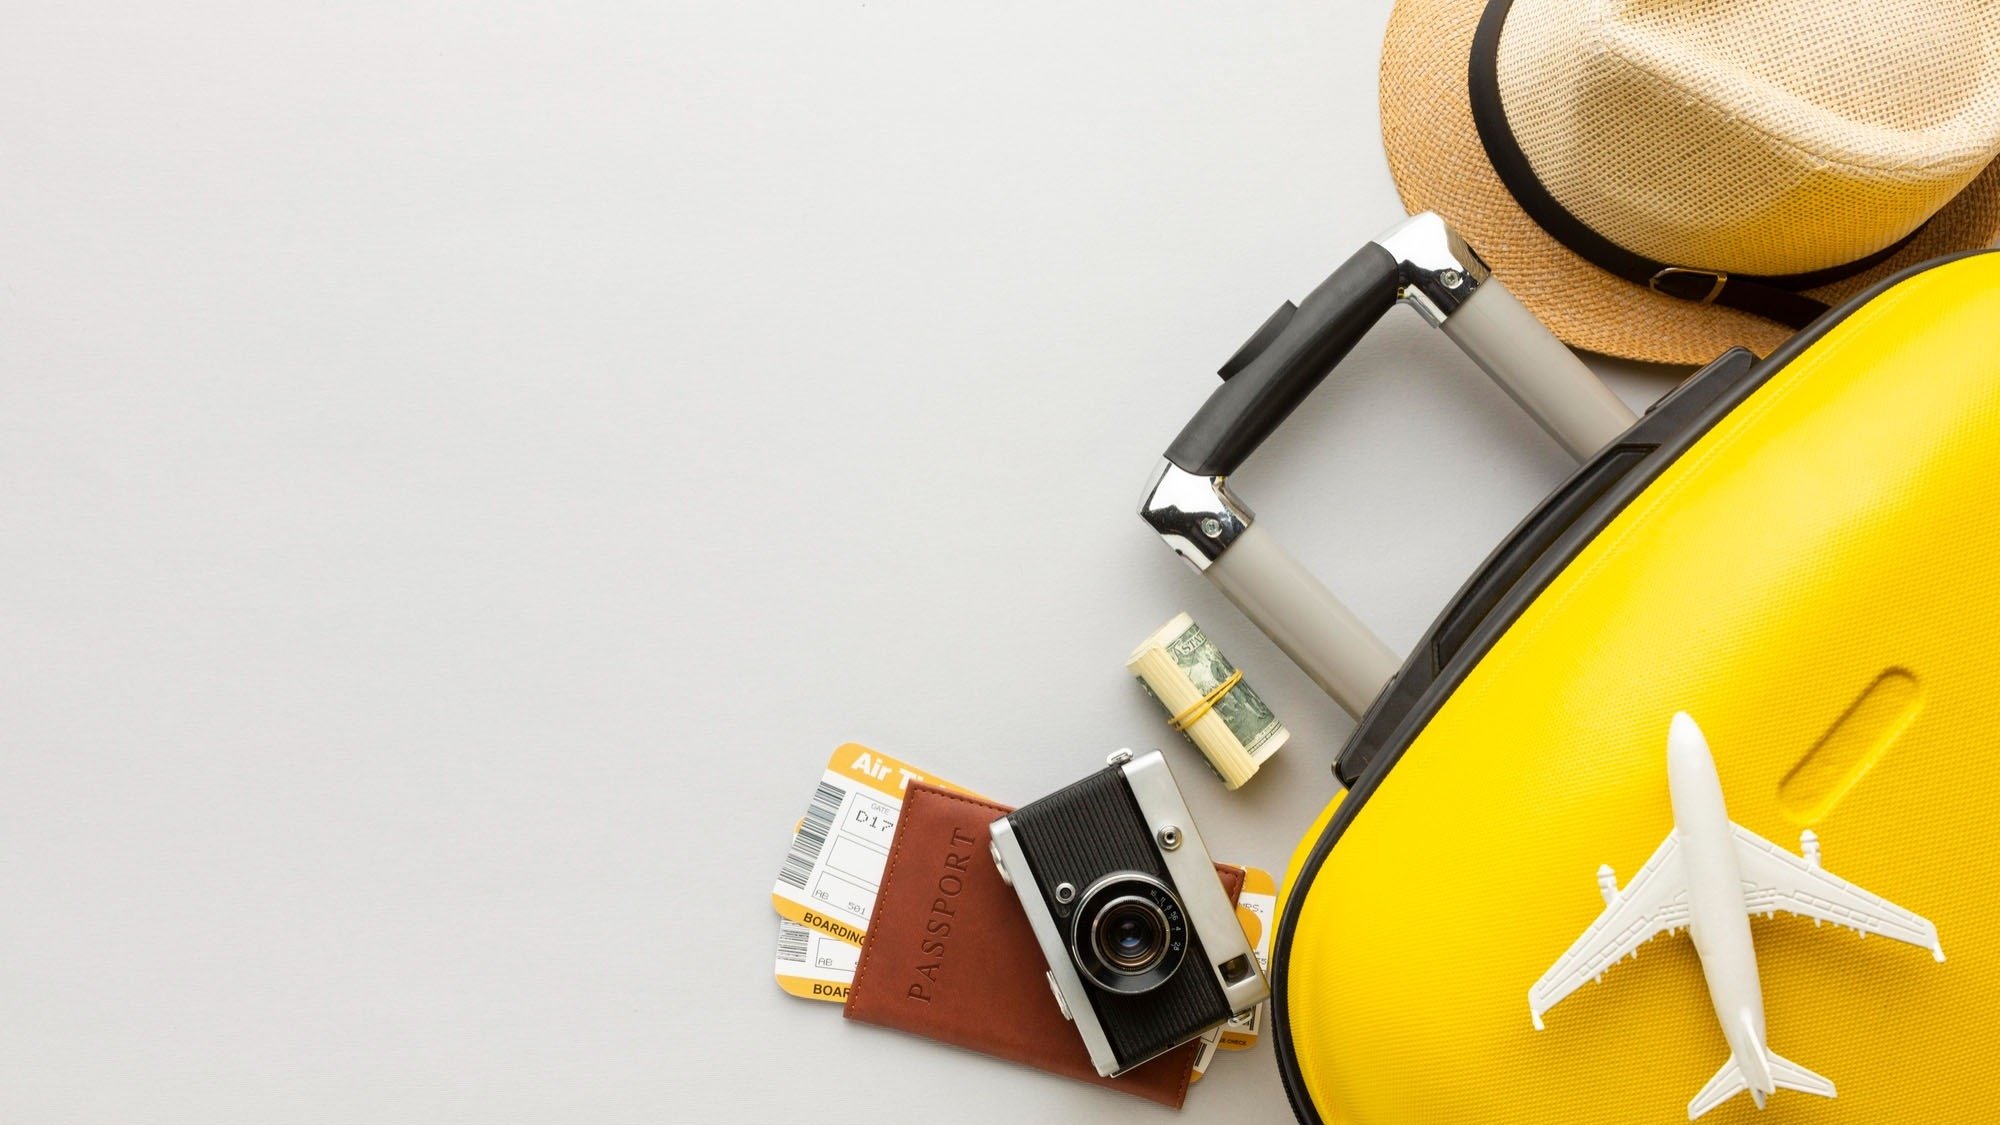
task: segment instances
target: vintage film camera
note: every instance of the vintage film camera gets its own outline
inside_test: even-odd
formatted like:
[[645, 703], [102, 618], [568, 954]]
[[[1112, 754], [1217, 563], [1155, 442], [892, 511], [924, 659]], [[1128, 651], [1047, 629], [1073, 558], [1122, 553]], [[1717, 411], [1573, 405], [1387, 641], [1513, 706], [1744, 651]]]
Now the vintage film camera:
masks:
[[992, 822], [992, 853], [1001, 874], [1019, 896], [1049, 967], [1049, 978], [1058, 1003], [1080, 1032], [1098, 1074], [1113, 1077], [1205, 1032], [1266, 999], [1270, 989], [1164, 758], [1157, 750], [1137, 757], [1125, 749], [1111, 755], [1109, 767]]

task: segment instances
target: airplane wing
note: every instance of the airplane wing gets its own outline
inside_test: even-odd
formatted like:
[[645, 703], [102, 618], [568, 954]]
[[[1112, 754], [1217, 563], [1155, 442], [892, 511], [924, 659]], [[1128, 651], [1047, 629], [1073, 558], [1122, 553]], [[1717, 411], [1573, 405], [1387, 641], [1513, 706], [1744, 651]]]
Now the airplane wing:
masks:
[[1746, 910], [1752, 914], [1782, 911], [1851, 928], [1862, 934], [1876, 933], [1931, 950], [1938, 961], [1945, 960], [1935, 926], [1925, 918], [1893, 904], [1756, 835], [1738, 824], [1733, 827], [1745, 890]]
[[1586, 982], [1601, 977], [1605, 970], [1660, 933], [1678, 929], [1688, 923], [1687, 884], [1676, 833], [1670, 832], [1637, 874], [1614, 898], [1602, 913], [1528, 992], [1534, 1027], [1543, 1027], [1542, 1014]]

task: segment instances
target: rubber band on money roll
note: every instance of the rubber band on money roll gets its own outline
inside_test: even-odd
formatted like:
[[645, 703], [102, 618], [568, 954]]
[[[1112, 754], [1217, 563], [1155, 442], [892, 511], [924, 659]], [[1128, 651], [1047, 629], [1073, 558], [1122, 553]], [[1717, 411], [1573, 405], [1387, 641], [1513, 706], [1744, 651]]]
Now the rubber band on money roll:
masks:
[[1169, 719], [1168, 724], [1173, 730], [1182, 731], [1211, 711], [1217, 703], [1243, 680], [1242, 670], [1238, 669], [1194, 703]]
[[1126, 668], [1167, 713], [1170, 728], [1180, 732], [1229, 790], [1241, 787], [1288, 739], [1289, 733], [1243, 674], [1187, 613], [1180, 613], [1154, 632], [1127, 656]]

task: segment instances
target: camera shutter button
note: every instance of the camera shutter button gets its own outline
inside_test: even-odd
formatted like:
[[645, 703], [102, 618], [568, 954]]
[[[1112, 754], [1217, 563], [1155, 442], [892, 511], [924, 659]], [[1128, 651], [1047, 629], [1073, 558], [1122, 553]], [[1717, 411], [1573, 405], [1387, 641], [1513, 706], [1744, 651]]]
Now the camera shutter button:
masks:
[[1045, 971], [1045, 977], [1049, 985], [1052, 994], [1065, 1020], [1073, 1022], [1073, 1017], [1060, 989], [1056, 982], [1052, 971]]

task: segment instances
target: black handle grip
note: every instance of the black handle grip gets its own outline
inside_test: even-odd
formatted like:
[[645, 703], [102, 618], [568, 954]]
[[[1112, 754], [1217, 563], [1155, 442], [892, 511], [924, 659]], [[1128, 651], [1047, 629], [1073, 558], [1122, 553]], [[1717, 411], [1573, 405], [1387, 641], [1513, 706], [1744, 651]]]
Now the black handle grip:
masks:
[[1170, 445], [1165, 456], [1178, 467], [1197, 476], [1219, 476], [1234, 472], [1396, 302], [1398, 294], [1398, 264], [1388, 251], [1372, 241], [1341, 265], [1305, 298], [1279, 331], [1251, 357], [1231, 357], [1232, 371]]

